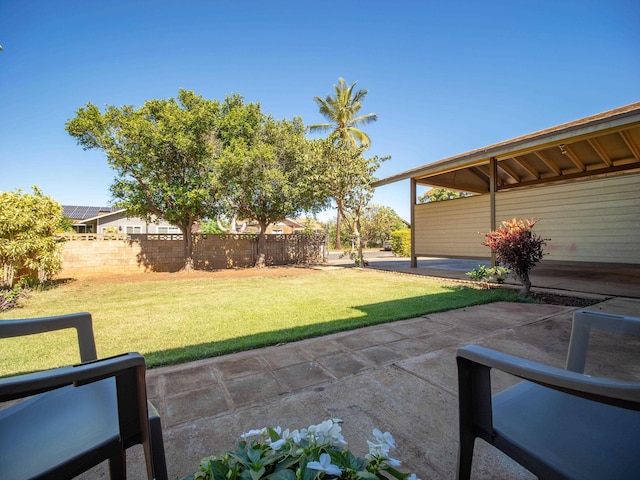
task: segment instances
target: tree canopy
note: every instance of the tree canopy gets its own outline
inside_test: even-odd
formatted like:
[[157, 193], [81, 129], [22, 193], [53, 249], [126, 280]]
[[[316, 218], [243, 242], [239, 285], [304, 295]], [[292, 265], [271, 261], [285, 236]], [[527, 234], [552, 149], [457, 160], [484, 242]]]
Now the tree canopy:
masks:
[[324, 190], [323, 171], [320, 164], [313, 156], [310, 143], [305, 136], [305, 127], [300, 117], [292, 120], [276, 120], [260, 113], [259, 105], [249, 104], [245, 106], [236, 104], [234, 115], [236, 119], [243, 119], [242, 124], [247, 126], [245, 135], [234, 136], [221, 157], [222, 180], [229, 187], [228, 202], [240, 218], [253, 218], [260, 226], [257, 266], [265, 265], [266, 230], [268, 225], [305, 212], [316, 212], [328, 205], [328, 198]]
[[314, 212], [328, 205], [328, 198], [322, 177], [321, 164], [312, 157], [311, 142], [304, 136], [306, 129], [301, 118], [278, 121], [262, 113], [259, 103], [245, 103], [240, 95], [227, 96], [223, 102], [206, 100], [190, 91], [180, 90], [177, 99], [147, 101], [141, 108], [107, 106], [104, 114], [91, 102], [78, 110], [76, 117], [67, 122], [67, 131], [86, 149], [99, 149], [105, 152], [109, 165], [117, 172], [111, 191], [118, 207], [126, 208], [129, 216], [139, 216], [151, 221], [157, 216], [180, 228], [185, 238], [185, 269], [193, 268], [192, 229], [195, 223], [218, 218], [222, 213], [231, 218], [255, 219], [260, 225], [258, 265], [264, 264], [265, 231], [268, 225], [305, 211]]
[[33, 187], [33, 194], [28, 194], [18, 190], [14, 192], [0, 192], [0, 264], [3, 274], [0, 283], [12, 288], [19, 278], [26, 277], [34, 281], [43, 282], [59, 271], [61, 264], [59, 255], [60, 247], [54, 236], [62, 217], [62, 207], [50, 197], [44, 195], [37, 187]]
[[[343, 78], [339, 78], [338, 84], [334, 86], [335, 95], [329, 95], [325, 98], [314, 97], [320, 112], [329, 122], [310, 125], [310, 131], [331, 131], [330, 138], [335, 142], [340, 141], [340, 145], [351, 148], [368, 148], [371, 143], [369, 136], [358, 127], [368, 124], [377, 120], [377, 115], [373, 113], [358, 115], [368, 91], [364, 89], [353, 91], [357, 83], [355, 81], [350, 87]], [[336, 248], [341, 249], [341, 222], [344, 215], [343, 196], [333, 196], [337, 206], [336, 229]]]
[[406, 229], [407, 225], [397, 214], [394, 210], [388, 207], [375, 204], [369, 204], [363, 211], [361, 222], [362, 224], [362, 233], [363, 243], [367, 246], [382, 246], [383, 242], [391, 238], [391, 233], [397, 230]]
[[325, 171], [324, 184], [330, 195], [342, 208], [344, 219], [352, 235], [355, 245], [355, 260], [357, 265], [364, 266], [362, 227], [362, 217], [367, 206], [373, 195], [373, 188], [371, 184], [375, 179], [374, 174], [382, 162], [387, 160], [391, 157], [380, 157], [376, 156], [369, 158], [364, 157], [365, 147], [356, 147], [350, 144], [343, 139], [331, 136], [327, 139], [318, 141], [319, 155], [323, 162]]
[[194, 223], [206, 217], [212, 217], [219, 209], [223, 193], [217, 180], [217, 165], [213, 160], [220, 149], [220, 143], [214, 132], [222, 112], [219, 102], [206, 100], [190, 91], [180, 89], [177, 99], [150, 100], [137, 110], [132, 106], [115, 107], [108, 105], [104, 114], [91, 102], [78, 110], [76, 117], [67, 122], [66, 129], [84, 149], [99, 149], [105, 152], [109, 164], [117, 174], [110, 189], [118, 207], [126, 208], [129, 216], [139, 216], [152, 222], [154, 216], [165, 220], [181, 229], [185, 244], [185, 268], [192, 268], [192, 228]]
[[357, 83], [355, 81], [350, 87], [343, 78], [339, 78], [338, 84], [334, 85], [335, 95], [329, 95], [325, 98], [314, 97], [320, 112], [329, 122], [310, 125], [310, 131], [332, 131], [347, 142], [351, 146], [361, 146], [366, 148], [370, 146], [371, 141], [368, 135], [357, 127], [366, 125], [377, 120], [377, 115], [373, 113], [358, 115], [368, 91], [367, 89], [354, 90]]
[[435, 187], [428, 190], [421, 196], [419, 196], [418, 201], [420, 203], [425, 203], [437, 201], [442, 201], [471, 196], [471, 195], [467, 193], [448, 189], [439, 187]]

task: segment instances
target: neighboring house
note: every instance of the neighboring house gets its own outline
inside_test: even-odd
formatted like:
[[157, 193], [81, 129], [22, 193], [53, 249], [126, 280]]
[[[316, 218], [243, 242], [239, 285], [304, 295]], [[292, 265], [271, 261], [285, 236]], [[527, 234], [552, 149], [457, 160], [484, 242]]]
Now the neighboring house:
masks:
[[[501, 222], [515, 217], [538, 219], [534, 230], [548, 240], [544, 262], [640, 265], [640, 139], [640, 101], [602, 113], [431, 163], [400, 173], [373, 183], [374, 187], [410, 179], [412, 242], [411, 266], [417, 267], [417, 257], [490, 258], [490, 251], [482, 244], [483, 234], [500, 226]], [[434, 186], [475, 194], [469, 197], [421, 204], [416, 202], [418, 186]]]
[[180, 229], [164, 221], [148, 223], [143, 219], [136, 217], [127, 218], [125, 209], [119, 209], [108, 207], [94, 207], [63, 205], [63, 215], [69, 218], [73, 221], [73, 228], [78, 233], [94, 233], [103, 234], [114, 229], [117, 233], [128, 234], [177, 234], [181, 233]]
[[[286, 218], [285, 220], [274, 224], [271, 224], [267, 227], [266, 234], [286, 234], [301, 233], [306, 230], [305, 219], [296, 219]], [[244, 233], [259, 233], [260, 228], [257, 222], [253, 221], [247, 221], [247, 225]], [[324, 233], [324, 228], [316, 222], [314, 220], [313, 227], [313, 233]]]

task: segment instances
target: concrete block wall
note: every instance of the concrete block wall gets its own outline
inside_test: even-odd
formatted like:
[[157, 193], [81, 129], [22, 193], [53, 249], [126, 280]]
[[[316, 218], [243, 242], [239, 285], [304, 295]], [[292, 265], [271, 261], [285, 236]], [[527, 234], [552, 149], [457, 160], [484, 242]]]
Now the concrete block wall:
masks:
[[[94, 236], [92, 240], [80, 241], [65, 241], [62, 251], [62, 270], [58, 276], [67, 277], [71, 276], [92, 275], [99, 273], [138, 273], [150, 271], [169, 272], [180, 270], [184, 264], [184, 245], [182, 235], [148, 234], [130, 235], [128, 239], [109, 239], [99, 240], [100, 236]], [[195, 235], [193, 253], [195, 269], [212, 270], [229, 268], [250, 267], [255, 263], [257, 251], [256, 235]], [[323, 263], [326, 253], [326, 237], [322, 235], [311, 235], [294, 234], [290, 235], [267, 235], [267, 265], [281, 265], [299, 263]]]

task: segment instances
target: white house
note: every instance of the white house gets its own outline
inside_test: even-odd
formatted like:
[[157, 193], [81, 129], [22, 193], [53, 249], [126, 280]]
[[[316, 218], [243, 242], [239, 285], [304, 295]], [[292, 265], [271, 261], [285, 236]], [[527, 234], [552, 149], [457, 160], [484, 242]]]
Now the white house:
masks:
[[63, 216], [70, 218], [73, 222], [73, 228], [78, 233], [96, 233], [101, 234], [114, 231], [118, 233], [127, 234], [177, 234], [181, 233], [180, 229], [163, 220], [149, 223], [143, 219], [136, 217], [127, 217], [125, 209], [119, 209], [108, 207], [93, 207], [83, 206], [63, 205]]

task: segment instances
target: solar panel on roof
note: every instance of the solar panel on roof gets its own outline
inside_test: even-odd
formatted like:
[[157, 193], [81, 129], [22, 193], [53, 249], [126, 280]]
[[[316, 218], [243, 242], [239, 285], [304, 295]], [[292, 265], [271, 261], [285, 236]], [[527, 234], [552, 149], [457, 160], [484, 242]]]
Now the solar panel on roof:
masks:
[[75, 219], [83, 219], [92, 218], [97, 216], [103, 212], [111, 212], [115, 210], [114, 208], [108, 207], [75, 206], [63, 205], [63, 215], [70, 218]]

